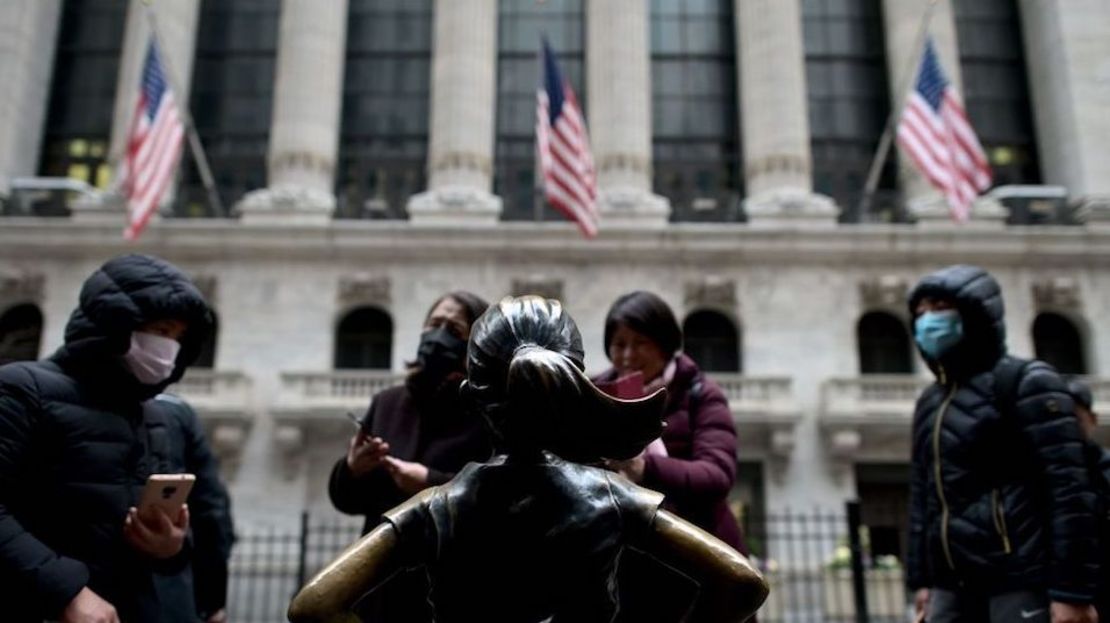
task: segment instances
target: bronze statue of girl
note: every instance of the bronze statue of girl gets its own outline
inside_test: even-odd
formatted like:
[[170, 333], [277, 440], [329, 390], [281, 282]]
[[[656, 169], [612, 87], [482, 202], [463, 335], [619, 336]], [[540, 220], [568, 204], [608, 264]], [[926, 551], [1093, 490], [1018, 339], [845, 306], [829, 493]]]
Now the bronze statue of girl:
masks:
[[624, 549], [640, 549], [698, 582], [699, 590], [688, 620], [742, 622], [752, 615], [766, 597], [768, 586], [742, 555], [711, 535], [660, 508], [663, 495], [637, 486], [616, 474], [586, 464], [633, 457], [660, 434], [665, 389], [640, 400], [616, 400], [599, 391], [585, 375], [580, 332], [559, 302], [535, 297], [507, 298], [491, 308], [473, 327], [468, 352], [468, 376], [461, 391], [488, 420], [504, 453], [487, 463], [467, 465], [450, 483], [427, 489], [384, 515], [387, 520], [325, 568], [295, 597], [288, 614], [293, 623], [353, 620], [352, 605], [401, 570], [424, 566], [430, 581], [429, 599], [438, 622], [588, 623], [616, 621], [620, 610], [616, 573]]

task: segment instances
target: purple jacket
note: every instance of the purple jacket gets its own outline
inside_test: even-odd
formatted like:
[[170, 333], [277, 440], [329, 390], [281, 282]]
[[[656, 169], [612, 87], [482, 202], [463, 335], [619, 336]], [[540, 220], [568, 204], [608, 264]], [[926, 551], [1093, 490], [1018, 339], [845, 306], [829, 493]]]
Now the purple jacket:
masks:
[[[647, 455], [643, 486], [663, 493], [666, 498], [665, 508], [705, 530], [741, 552], [745, 552], [738, 524], [727, 505], [727, 496], [735, 481], [737, 440], [728, 400], [716, 383], [706, 377], [689, 357], [681, 353], [677, 359], [674, 378], [667, 387], [669, 395], [664, 417], [666, 425], [662, 438], [669, 456]], [[602, 381], [612, 380], [617, 375], [610, 369], [598, 378]], [[696, 398], [691, 398], [690, 389], [699, 382], [701, 387]]]

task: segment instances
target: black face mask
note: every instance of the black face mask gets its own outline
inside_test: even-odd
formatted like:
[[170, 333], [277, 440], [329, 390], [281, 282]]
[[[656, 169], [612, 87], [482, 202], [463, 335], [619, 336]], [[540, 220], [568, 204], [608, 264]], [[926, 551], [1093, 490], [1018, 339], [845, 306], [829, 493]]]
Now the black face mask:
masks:
[[432, 377], [444, 377], [453, 372], [463, 372], [467, 347], [467, 342], [451, 333], [448, 329], [441, 327], [428, 330], [422, 334], [417, 353], [416, 362], [426, 374]]

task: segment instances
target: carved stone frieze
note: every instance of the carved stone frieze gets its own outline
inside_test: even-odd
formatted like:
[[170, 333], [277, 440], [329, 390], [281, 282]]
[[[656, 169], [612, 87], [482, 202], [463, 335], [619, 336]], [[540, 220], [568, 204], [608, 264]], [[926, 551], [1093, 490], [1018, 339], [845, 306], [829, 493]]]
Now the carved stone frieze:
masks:
[[908, 283], [904, 278], [894, 275], [883, 275], [865, 280], [860, 285], [860, 293], [864, 309], [895, 309], [900, 310], [904, 308], [909, 289]]
[[1052, 309], [1069, 310], [1076, 309], [1080, 306], [1081, 300], [1079, 283], [1075, 278], [1066, 276], [1058, 276], [1056, 277], [1048, 277], [1035, 281], [1032, 286], [1032, 290], [1034, 302], [1038, 309]]
[[513, 296], [535, 295], [550, 299], [555, 299], [560, 301], [564, 301], [564, 282], [560, 279], [541, 276], [534, 276], [522, 279], [513, 279], [511, 290]]
[[709, 276], [699, 281], [686, 283], [685, 292], [685, 303], [687, 308], [691, 309], [704, 307], [728, 310], [734, 309], [738, 302], [735, 281], [715, 276]]
[[391, 301], [391, 285], [388, 277], [364, 274], [345, 275], [340, 278], [339, 289], [339, 303], [345, 307], [363, 305], [374, 305], [384, 307], [388, 307]]

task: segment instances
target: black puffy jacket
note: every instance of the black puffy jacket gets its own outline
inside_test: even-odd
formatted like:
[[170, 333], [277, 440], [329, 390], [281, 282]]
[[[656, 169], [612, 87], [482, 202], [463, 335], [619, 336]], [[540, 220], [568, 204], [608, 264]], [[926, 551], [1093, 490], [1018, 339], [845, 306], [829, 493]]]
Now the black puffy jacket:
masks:
[[1088, 476], [1083, 440], [1064, 381], [1049, 365], [1035, 361], [1023, 366], [1015, 384], [1016, 403], [1008, 407], [996, 401], [994, 372], [1006, 350], [1000, 287], [983, 269], [956, 265], [923, 278], [909, 297], [911, 315], [924, 296], [954, 301], [964, 323], [964, 339], [937, 361], [928, 361], [939, 381], [925, 390], [918, 401], [913, 424], [910, 536], [907, 569], [910, 588], [936, 587], [992, 593], [1022, 590], [1047, 590], [1051, 600], [1088, 604], [1095, 598], [1098, 569], [1095, 492]]
[[[213, 321], [200, 293], [178, 269], [160, 259], [132, 254], [109, 261], [83, 284], [78, 306], [67, 325], [64, 346], [48, 360], [0, 366], [0, 588], [4, 621], [37, 621], [56, 617], [85, 585], [115, 606], [124, 621], [196, 621], [192, 600], [161, 600], [156, 574], [178, 574], [188, 565], [189, 550], [168, 561], [154, 561], [136, 552], [123, 540], [122, 529], [128, 507], [136, 505], [148, 475], [163, 467], [153, 454], [149, 415], [166, 409], [150, 399], [179, 378], [197, 355]], [[129, 348], [131, 331], [148, 320], [176, 317], [189, 323], [173, 375], [158, 386], [141, 385], [125, 368], [121, 357]]]

